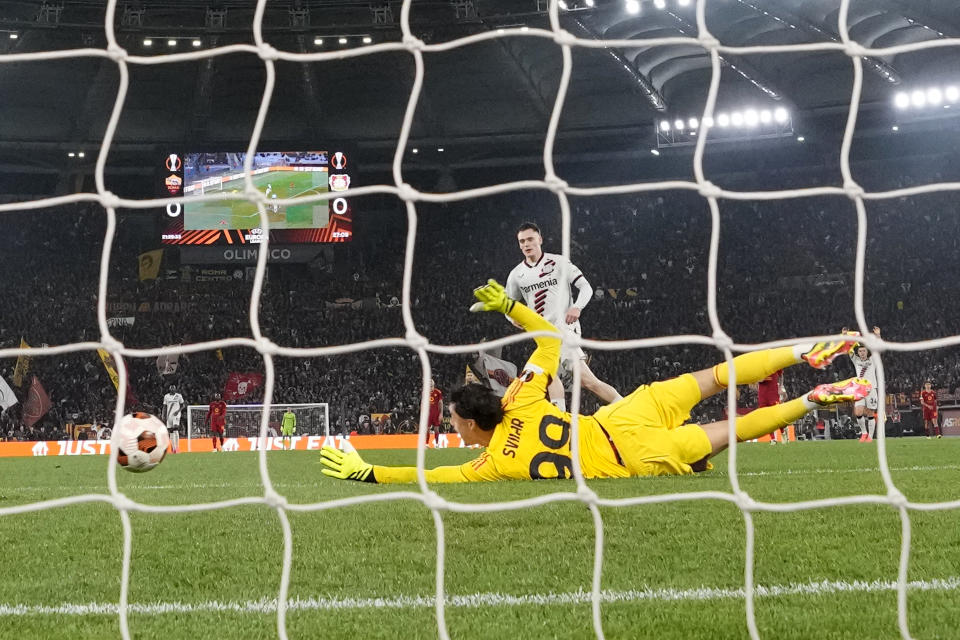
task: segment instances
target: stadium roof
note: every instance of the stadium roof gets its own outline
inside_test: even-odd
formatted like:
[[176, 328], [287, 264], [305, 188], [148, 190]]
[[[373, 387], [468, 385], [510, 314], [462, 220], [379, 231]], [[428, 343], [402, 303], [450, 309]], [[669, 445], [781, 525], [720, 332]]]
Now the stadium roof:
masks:
[[[641, 39], [697, 35], [693, 0], [640, 0], [638, 13], [628, 11], [624, 0], [565, 0], [570, 11], [561, 11], [561, 26], [578, 37], [639, 40], [636, 47], [574, 50], [571, 82], [561, 121], [561, 142], [610, 150], [627, 139], [653, 144], [657, 118], [701, 113], [711, 76], [709, 54], [697, 45], [645, 46]], [[425, 56], [425, 81], [414, 124], [412, 145], [463, 144], [475, 159], [513, 149], [541, 147], [560, 77], [561, 49], [549, 39], [514, 35]], [[395, 142], [414, 76], [413, 57], [402, 51], [312, 64], [277, 62], [277, 81], [264, 141], [302, 146], [329, 140], [349, 141], [381, 152], [387, 159]], [[202, 146], [240, 144], [248, 138], [260, 101], [265, 77], [263, 61], [249, 52], [196, 61], [156, 65], [130, 64], [131, 82], [117, 138], [118, 149], [164, 144]], [[0, 126], [0, 155], [10, 150], [97, 146], [115, 99], [119, 76], [117, 64], [107, 58], [82, 58], [0, 64], [0, 95], [4, 96]], [[800, 119], [843, 118], [850, 100], [853, 68], [847, 55], [835, 51], [754, 55], [724, 55], [718, 109], [783, 105]], [[127, 2], [118, 4], [116, 25], [118, 41], [130, 54], [156, 55], [252, 42], [253, 2]], [[264, 36], [275, 48], [297, 52], [327, 51], [362, 45], [364, 36], [376, 43], [400, 40], [399, 3], [338, 0], [269, 1], [264, 19]], [[838, 41], [838, 0], [707, 0], [707, 25], [723, 44], [740, 46]], [[0, 54], [105, 46], [103, 1], [65, 0], [61, 2], [0, 2]], [[960, 36], [960, 19], [953, 0], [854, 0], [848, 22], [851, 37], [862, 45], [882, 47]], [[429, 44], [496, 29], [524, 26], [549, 28], [543, 0], [491, 0], [418, 2], [411, 16], [414, 33]], [[960, 80], [960, 47], [941, 48], [865, 60], [862, 113], [890, 111], [895, 91]]]

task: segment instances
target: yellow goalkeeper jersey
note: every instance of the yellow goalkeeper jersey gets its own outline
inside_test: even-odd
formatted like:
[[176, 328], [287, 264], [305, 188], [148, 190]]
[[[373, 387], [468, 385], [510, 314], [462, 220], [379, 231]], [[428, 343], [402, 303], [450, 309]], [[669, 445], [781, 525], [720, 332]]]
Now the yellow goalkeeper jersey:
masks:
[[[457, 466], [445, 466], [425, 470], [427, 482], [462, 482], [518, 479], [571, 478], [573, 473], [571, 453], [571, 414], [560, 410], [546, 399], [546, 390], [551, 378], [556, 375], [560, 353], [561, 340], [555, 337], [538, 337], [535, 351], [520, 374], [509, 386], [502, 400], [504, 418], [494, 429], [489, 445], [478, 458]], [[586, 478], [626, 477], [630, 475], [612, 441], [594, 417], [579, 415], [580, 466]], [[552, 324], [518, 302], [508, 315], [529, 331], [556, 331]], [[374, 477], [380, 483], [412, 482], [416, 480], [416, 468], [374, 466]]]

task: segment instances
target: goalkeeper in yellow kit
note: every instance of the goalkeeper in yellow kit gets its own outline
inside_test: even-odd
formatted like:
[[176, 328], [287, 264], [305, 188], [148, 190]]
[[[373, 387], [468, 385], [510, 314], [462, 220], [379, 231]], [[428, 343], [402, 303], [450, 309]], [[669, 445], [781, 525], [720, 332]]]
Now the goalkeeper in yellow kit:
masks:
[[[629, 395], [589, 416], [579, 415], [580, 466], [586, 478], [690, 474], [710, 468], [709, 459], [729, 446], [729, 423], [687, 424], [690, 411], [701, 400], [725, 390], [728, 384], [752, 384], [783, 368], [804, 362], [822, 369], [857, 343], [852, 339], [751, 352], [735, 358], [736, 381], [731, 381], [726, 363], [668, 380], [641, 386]], [[467, 384], [451, 394], [450, 420], [466, 445], [478, 444], [487, 448], [479, 457], [463, 464], [424, 470], [427, 482], [455, 482], [572, 477], [571, 440], [571, 414], [561, 411], [546, 399], [546, 388], [558, 369], [561, 341], [557, 336], [535, 337], [537, 347], [519, 376], [511, 384], [502, 399], [482, 384]], [[758, 409], [736, 420], [737, 441], [754, 439], [791, 423], [813, 409], [840, 402], [852, 402], [869, 394], [870, 382], [854, 378], [842, 382], [820, 385], [806, 395], [778, 405]], [[363, 461], [357, 452], [325, 447], [321, 450], [322, 473], [335, 478], [381, 483], [416, 482], [416, 467], [374, 466]], [[508, 298], [500, 285], [493, 280], [473, 292], [478, 301], [470, 311], [503, 312], [527, 331], [557, 331], [554, 326], [524, 305]]]

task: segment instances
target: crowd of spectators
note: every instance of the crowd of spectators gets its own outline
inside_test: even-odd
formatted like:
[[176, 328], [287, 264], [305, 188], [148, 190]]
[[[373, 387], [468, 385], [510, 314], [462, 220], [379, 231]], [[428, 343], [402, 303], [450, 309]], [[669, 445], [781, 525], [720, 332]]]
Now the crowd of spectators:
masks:
[[[857, 237], [857, 213], [849, 198], [838, 196], [765, 201], [721, 200], [716, 306], [718, 326], [738, 344], [828, 334], [854, 324], [854, 278]], [[706, 201], [693, 191], [675, 191], [572, 199], [571, 255], [596, 291], [582, 318], [585, 339], [614, 340], [712, 333], [707, 292], [711, 217]], [[520, 192], [450, 204], [420, 204], [409, 308], [414, 328], [434, 345], [478, 343], [516, 333], [504, 319], [490, 314], [468, 315], [472, 288], [492, 276], [501, 280], [521, 258], [514, 232], [521, 221], [533, 220], [544, 229], [545, 251], [561, 252], [560, 211], [556, 196], [548, 192]], [[260, 329], [276, 344], [293, 347], [333, 346], [407, 335], [401, 296], [407, 224], [403, 207], [358, 212], [353, 242], [337, 248], [333, 272], [312, 270], [306, 265], [270, 265], [258, 308]], [[57, 345], [98, 339], [97, 302], [105, 218], [99, 208], [83, 205], [7, 216], [6, 232], [0, 239], [0, 273], [4, 274], [4, 305], [0, 306], [0, 347]], [[868, 201], [864, 297], [867, 324], [881, 326], [884, 339], [897, 342], [919, 341], [960, 334], [960, 321], [953, 307], [960, 287], [950, 267], [960, 254], [955, 194], [945, 191], [924, 196]], [[133, 317], [135, 322], [110, 329], [128, 348], [144, 348], [250, 335], [248, 278], [199, 283], [180, 267], [176, 250], [167, 250], [159, 279], [139, 282], [136, 256], [157, 247], [157, 226], [140, 212], [121, 212], [106, 281], [108, 316]], [[275, 357], [274, 403], [328, 402], [334, 432], [414, 429], [419, 416], [422, 370], [418, 354], [406, 347], [378, 347], [337, 355], [303, 358]], [[0, 436], [24, 439], [65, 437], [68, 424], [110, 424], [117, 394], [95, 350], [86, 349], [66, 354], [33, 358], [18, 396], [24, 400], [31, 376], [37, 376], [52, 400], [52, 408], [34, 427], [24, 427], [20, 404], [0, 416]], [[160, 375], [154, 358], [126, 357], [136, 409], [159, 413], [162, 395], [174, 383], [189, 404], [207, 404], [232, 372], [264, 372], [263, 358], [251, 347], [232, 347], [181, 356], [175, 374]], [[637, 350], [593, 349], [593, 371], [623, 392], [648, 382], [709, 366], [723, 357], [720, 351], [703, 345], [678, 344]], [[952, 394], [960, 385], [960, 358], [955, 347], [883, 354], [888, 391], [910, 393], [927, 378]], [[857, 169], [879, 184], [902, 186], [935, 181], [938, 158], [910, 169], [865, 165]], [[470, 355], [430, 353], [431, 376], [447, 392], [461, 383]], [[796, 395], [817, 382], [852, 375], [843, 362], [826, 373], [798, 367], [786, 375], [787, 390]], [[808, 170], [777, 175], [777, 186], [809, 186], [828, 182], [827, 176]], [[530, 341], [505, 346], [503, 357], [520, 364], [530, 352]], [[723, 398], [703, 405], [694, 417], [713, 420], [721, 415]], [[12, 385], [15, 358], [0, 360], [0, 375]], [[262, 387], [242, 398], [244, 403], [262, 402]], [[587, 394], [583, 410], [592, 411], [597, 402]], [[369, 416], [390, 413], [382, 425]], [[723, 186], [736, 189], [735, 175]]]

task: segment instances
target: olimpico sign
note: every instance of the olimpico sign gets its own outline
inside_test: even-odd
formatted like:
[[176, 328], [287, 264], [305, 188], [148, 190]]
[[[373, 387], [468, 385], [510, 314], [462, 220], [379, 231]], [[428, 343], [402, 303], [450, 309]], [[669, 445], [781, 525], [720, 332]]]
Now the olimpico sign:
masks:
[[[257, 262], [259, 255], [260, 248], [253, 246], [180, 246], [181, 263], [188, 264], [212, 264], [237, 263], [252, 264]], [[312, 261], [325, 247], [315, 245], [281, 245], [269, 247], [268, 262], [275, 263], [303, 263]]]

